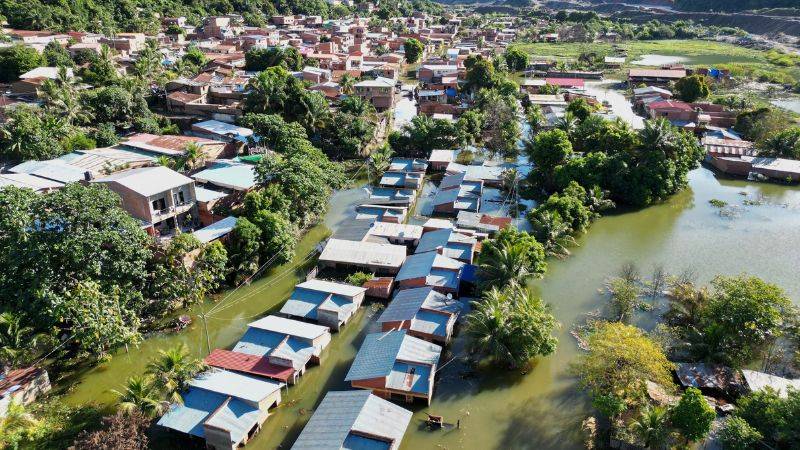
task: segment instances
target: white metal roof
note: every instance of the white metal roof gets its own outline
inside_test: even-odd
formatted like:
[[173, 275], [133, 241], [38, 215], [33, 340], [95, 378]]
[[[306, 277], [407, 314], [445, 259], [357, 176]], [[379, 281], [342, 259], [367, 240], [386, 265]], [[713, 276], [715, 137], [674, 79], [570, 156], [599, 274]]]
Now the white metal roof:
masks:
[[146, 167], [119, 172], [97, 180], [95, 181], [100, 183], [115, 182], [144, 196], [148, 196], [153, 195], [194, 182], [193, 180], [175, 171], [163, 166], [157, 166], [153, 167]]
[[326, 245], [320, 257], [320, 261], [327, 261], [363, 265], [378, 266], [396, 268], [400, 267], [405, 260], [407, 251], [405, 246], [364, 242], [348, 241], [336, 239], [330, 239]]
[[271, 315], [248, 324], [249, 327], [256, 328], [306, 339], [314, 339], [330, 331], [327, 327]]
[[317, 279], [312, 279], [297, 285], [296, 287], [320, 292], [336, 294], [348, 297], [353, 297], [361, 293], [366, 292], [365, 288], [342, 283], [338, 283]]

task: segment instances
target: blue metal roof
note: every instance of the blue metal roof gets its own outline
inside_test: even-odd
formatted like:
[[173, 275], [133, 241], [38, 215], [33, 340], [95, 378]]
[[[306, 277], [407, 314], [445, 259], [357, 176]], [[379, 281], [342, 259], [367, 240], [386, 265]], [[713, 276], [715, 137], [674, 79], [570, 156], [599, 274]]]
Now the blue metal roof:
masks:
[[425, 302], [426, 298], [430, 295], [436, 294], [432, 287], [422, 287], [420, 288], [415, 288], [398, 291], [394, 298], [388, 305], [378, 320], [379, 323], [399, 321], [411, 320], [416, 314]]
[[232, 162], [216, 161], [210, 168], [200, 171], [192, 176], [195, 180], [216, 185], [221, 187], [239, 190], [248, 190], [256, 185], [256, 180], [255, 167], [250, 164]]
[[[401, 407], [373, 395], [368, 391], [328, 392], [318, 407], [293, 446], [293, 450], [339, 450], [343, 449], [362, 450], [383, 450], [390, 447], [387, 443], [393, 442], [399, 445], [411, 419], [413, 413]], [[386, 442], [376, 439], [364, 438], [363, 434], [374, 436], [386, 439]]]
[[395, 279], [396, 281], [400, 281], [414, 279], [424, 277], [430, 273], [437, 255], [435, 252], [426, 252], [428, 253], [417, 254], [408, 256], [399, 271]]
[[403, 362], [396, 362], [386, 380], [386, 387], [394, 390], [410, 392], [427, 395], [430, 390], [430, 382], [432, 374], [430, 366], [415, 364], [410, 364]]
[[157, 423], [158, 425], [184, 433], [204, 438], [204, 429], [203, 424], [207, 418], [228, 397], [221, 394], [198, 389], [190, 389], [187, 393], [183, 395], [183, 404], [173, 404], [168, 412], [161, 417]]
[[375, 333], [367, 335], [344, 381], [361, 380], [389, 376], [398, 359], [407, 362], [433, 365], [437, 363], [441, 352], [441, 347], [426, 341], [410, 336], [404, 329], [387, 332]]
[[211, 369], [198, 375], [188, 383], [194, 388], [200, 389], [253, 402], [259, 402], [284, 386], [284, 383], [277, 382], [220, 369]]
[[345, 381], [360, 380], [387, 376], [391, 371], [406, 335], [405, 329], [386, 333], [375, 333], [367, 335], [356, 356], [346, 376]]
[[204, 438], [204, 423], [230, 431], [233, 440], [236, 444], [241, 441], [247, 433], [258, 421], [260, 414], [259, 409], [233, 397], [224, 407], [220, 408], [229, 397], [225, 395], [200, 389], [191, 389], [183, 397], [183, 404], [174, 404], [166, 414], [159, 419], [158, 425], [184, 433]]
[[391, 444], [388, 442], [362, 436], [350, 433], [347, 436], [341, 447], [342, 450], [387, 450], [391, 448]]
[[250, 327], [235, 346], [232, 351], [258, 356], [268, 356], [274, 349], [283, 339], [285, 335], [264, 330]]

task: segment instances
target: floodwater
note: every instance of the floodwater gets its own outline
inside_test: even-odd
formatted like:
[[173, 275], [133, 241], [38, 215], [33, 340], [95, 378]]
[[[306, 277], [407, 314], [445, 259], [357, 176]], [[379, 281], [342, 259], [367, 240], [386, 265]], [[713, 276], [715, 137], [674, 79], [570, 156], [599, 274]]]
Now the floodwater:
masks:
[[[551, 307], [560, 323], [558, 351], [522, 371], [507, 371], [502, 368], [469, 369], [462, 363], [465, 341], [462, 333], [443, 357], [432, 406], [413, 405], [415, 413], [401, 446], [403, 450], [440, 448], [457, 449], [582, 449], [581, 422], [589, 413], [586, 399], [567, 370], [579, 350], [568, 331], [589, 312], [601, 308], [605, 302], [596, 290], [626, 262], [634, 262], [645, 275], [658, 263], [674, 274], [691, 268], [703, 284], [718, 274], [751, 273], [782, 286], [796, 303], [800, 304], [800, 279], [796, 273], [800, 260], [800, 190], [794, 187], [718, 179], [703, 167], [690, 173], [690, 187], [663, 204], [640, 210], [600, 218], [580, 240], [571, 257], [562, 261], [551, 261], [547, 275], [531, 286]], [[376, 306], [370, 305], [335, 336], [319, 367], [311, 368], [298, 384], [284, 391], [284, 400], [247, 448], [258, 449], [289, 448], [326, 391], [348, 388], [342, 380], [365, 334], [375, 328]], [[292, 266], [274, 269], [268, 276], [226, 298], [209, 319], [210, 346], [228, 348], [241, 336], [247, 323], [278, 307], [298, 280], [297, 271]], [[160, 349], [185, 342], [195, 354], [203, 355], [206, 340], [200, 322], [196, 319], [187, 332], [152, 337], [128, 354], [121, 352], [110, 362], [83, 375], [80, 383], [66, 399], [70, 403], [98, 402], [106, 405], [115, 399], [108, 389], [119, 388], [128, 376], [142, 372], [148, 359]], [[354, 205], [367, 194], [360, 188], [336, 193], [324, 225], [312, 229], [300, 243], [296, 265], [330, 230], [349, 218]], [[159, 431], [153, 441], [156, 448], [188, 447], [173, 436]], [[424, 425], [425, 413], [441, 415], [450, 426], [431, 432]], [[730, 205], [723, 209], [709, 205], [711, 199], [721, 199]], [[745, 206], [745, 199], [757, 205]]]
[[641, 56], [638, 60], [631, 62], [635, 65], [648, 66], [659, 66], [671, 64], [675, 64], [687, 62], [688, 58], [677, 56], [673, 56], [653, 54], [646, 54]]
[[800, 98], [786, 98], [784, 99], [778, 99], [771, 101], [772, 104], [781, 108], [800, 114]]
[[393, 130], [400, 130], [405, 124], [410, 123], [413, 118], [417, 115], [417, 104], [411, 94], [416, 86], [411, 84], [404, 84], [401, 89], [402, 90], [400, 99], [396, 103], [394, 111], [394, 119]]
[[612, 85], [620, 83], [615, 80], [605, 80], [603, 81], [594, 81], [585, 83], [585, 92], [596, 97], [598, 101], [608, 103], [614, 116], [619, 117], [630, 125], [634, 129], [640, 129], [644, 128], [644, 119], [633, 111], [632, 104], [621, 91], [613, 89]]
[[332, 197], [327, 215], [323, 223], [309, 230], [299, 242], [294, 260], [288, 264], [270, 269], [264, 277], [233, 292], [221, 295], [214, 301], [210, 300], [187, 311], [194, 322], [182, 332], [158, 334], [147, 338], [137, 347], [132, 347], [128, 353], [123, 350], [117, 351], [112, 360], [80, 374], [76, 384], [63, 400], [70, 404], [80, 404], [90, 402], [105, 404], [114, 402], [116, 398], [111, 389], [119, 389], [128, 377], [143, 373], [148, 360], [158, 355], [158, 351], [183, 343], [197, 356], [206, 356], [206, 338], [202, 322], [198, 314], [208, 310], [208, 338], [212, 348], [228, 348], [240, 339], [246, 328], [247, 324], [277, 309], [315, 261], [309, 255], [318, 243], [354, 214], [355, 206], [369, 195], [360, 187], [335, 193]]
[[[716, 178], [709, 170], [702, 168], [690, 173], [690, 187], [662, 204], [641, 210], [603, 217], [593, 224], [568, 259], [552, 261], [545, 277], [532, 283], [532, 287], [551, 307], [560, 324], [558, 350], [552, 355], [534, 362], [531, 368], [508, 372], [503, 367], [472, 369], [463, 364], [466, 340], [461, 333], [442, 359], [432, 406], [413, 405], [414, 416], [403, 441], [402, 450], [439, 448], [458, 449], [582, 449], [581, 421], [589, 414], [586, 398], [568, 372], [579, 350], [568, 331], [589, 312], [601, 308], [606, 300], [597, 292], [605, 280], [627, 262], [635, 263], [645, 276], [658, 263], [674, 274], [691, 268], [703, 284], [718, 274], [752, 273], [783, 287], [795, 303], [800, 304], [800, 277], [796, 276], [800, 258], [800, 190], [793, 187]], [[289, 448], [327, 391], [348, 389], [343, 379], [366, 333], [376, 330], [377, 305], [369, 305], [335, 337], [324, 355], [321, 367], [312, 367], [297, 385], [284, 391], [284, 399], [247, 449]], [[325, 223], [313, 229], [303, 238], [293, 264], [273, 269], [268, 276], [235, 292], [217, 305], [208, 322], [211, 347], [229, 348], [243, 333], [247, 323], [278, 308], [304, 271], [295, 267], [325, 235], [352, 216], [353, 206], [367, 195], [361, 188], [335, 193]], [[147, 361], [160, 350], [184, 342], [197, 356], [205, 353], [205, 336], [200, 322], [193, 310], [194, 323], [183, 333], [154, 336], [126, 355], [122, 350], [108, 363], [81, 375], [81, 381], [65, 400], [73, 404], [91, 402], [109, 405], [115, 399], [109, 389], [119, 389], [127, 377], [142, 372]], [[155, 448], [192, 448], [177, 436], [157, 430], [152, 442]], [[444, 416], [445, 430], [429, 431], [423, 423], [427, 413]], [[711, 199], [724, 200], [729, 206], [721, 209], [709, 205]], [[215, 303], [207, 302], [204, 307], [211, 308]]]

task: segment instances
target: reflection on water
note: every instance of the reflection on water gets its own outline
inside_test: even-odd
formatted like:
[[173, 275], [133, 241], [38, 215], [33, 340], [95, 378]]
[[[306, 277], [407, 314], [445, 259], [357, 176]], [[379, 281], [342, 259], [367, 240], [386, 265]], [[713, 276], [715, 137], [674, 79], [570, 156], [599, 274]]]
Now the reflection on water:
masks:
[[659, 66], [687, 62], [689, 58], [678, 56], [672, 56], [653, 54], [647, 54], [641, 55], [638, 60], [631, 62], [635, 65], [650, 66]]

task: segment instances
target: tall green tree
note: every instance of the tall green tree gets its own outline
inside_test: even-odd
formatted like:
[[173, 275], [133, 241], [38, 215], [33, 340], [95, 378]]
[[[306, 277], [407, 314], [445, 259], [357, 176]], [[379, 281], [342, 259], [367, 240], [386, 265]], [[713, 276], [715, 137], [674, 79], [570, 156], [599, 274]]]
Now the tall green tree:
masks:
[[418, 40], [414, 38], [410, 38], [405, 40], [403, 46], [405, 53], [405, 58], [407, 63], [412, 64], [418, 62], [422, 55], [424, 49], [424, 45]]
[[675, 367], [670, 363], [661, 347], [647, 336], [638, 328], [617, 322], [598, 323], [587, 339], [588, 352], [579, 357], [574, 367], [583, 387], [589, 391], [594, 405], [600, 412], [610, 418], [615, 418], [629, 408], [640, 406], [645, 396], [645, 382], [650, 381], [665, 387], [672, 386], [671, 370]]
[[499, 362], [505, 363], [513, 368], [525, 363], [534, 357], [547, 355], [555, 351], [557, 340], [551, 333], [558, 325], [548, 308], [539, 298], [534, 296], [525, 286], [513, 282], [501, 290], [495, 287], [485, 292], [481, 300], [473, 303], [474, 309], [467, 317], [467, 331], [473, 349]]
[[45, 64], [43, 57], [33, 48], [19, 44], [0, 49], [0, 81], [8, 83], [15, 81], [23, 74], [29, 71]]
[[692, 75], [680, 79], [675, 84], [675, 89], [680, 99], [687, 102], [692, 103], [700, 99], [707, 98], [710, 94], [711, 91], [705, 76], [700, 75]]
[[713, 422], [717, 415], [714, 410], [705, 399], [698, 388], [689, 387], [684, 393], [678, 403], [671, 412], [671, 419], [672, 423], [688, 441], [697, 441], [706, 437], [710, 431]]

